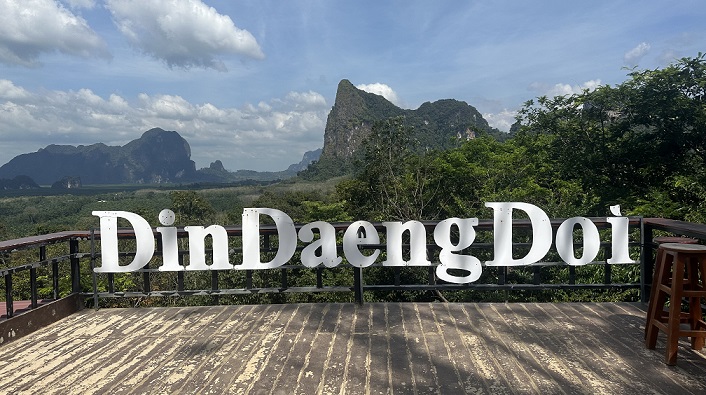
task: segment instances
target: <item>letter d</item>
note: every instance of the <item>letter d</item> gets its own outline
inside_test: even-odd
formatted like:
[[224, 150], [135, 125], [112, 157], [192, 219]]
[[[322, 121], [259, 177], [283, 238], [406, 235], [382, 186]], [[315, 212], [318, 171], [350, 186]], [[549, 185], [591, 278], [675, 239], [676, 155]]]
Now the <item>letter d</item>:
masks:
[[[92, 215], [100, 217], [101, 257], [102, 266], [94, 268], [94, 272], [101, 273], [120, 273], [136, 271], [142, 268], [151, 260], [154, 253], [155, 246], [154, 235], [151, 227], [147, 221], [137, 214], [121, 211], [93, 211]], [[118, 253], [117, 224], [117, 218], [123, 218], [130, 222], [134, 230], [136, 242], [136, 251], [134, 259], [130, 264], [123, 266], [119, 266]]]
[[[528, 265], [538, 261], [544, 257], [550, 249], [552, 242], [552, 229], [550, 221], [546, 213], [536, 206], [528, 203], [512, 202], [505, 203], [489, 202], [484, 205], [494, 210], [494, 259], [490, 261], [486, 261], [486, 266], [511, 266]], [[513, 259], [512, 252], [513, 209], [521, 210], [527, 213], [531, 222], [532, 230], [532, 245], [529, 251], [525, 257], [518, 259]]]

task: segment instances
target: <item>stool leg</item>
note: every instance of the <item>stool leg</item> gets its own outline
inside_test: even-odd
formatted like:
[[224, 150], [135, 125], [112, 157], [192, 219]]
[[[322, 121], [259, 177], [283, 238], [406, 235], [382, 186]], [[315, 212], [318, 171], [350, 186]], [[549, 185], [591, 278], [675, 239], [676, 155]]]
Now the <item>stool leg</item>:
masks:
[[[664, 262], [664, 250], [658, 248], [655, 261], [655, 267], [653, 276], [652, 283], [650, 290], [650, 298], [648, 304], [647, 315], [645, 329], [645, 341], [648, 337], [648, 334], [652, 321], [655, 317], [655, 307], [657, 303], [658, 285], [660, 282], [660, 272]], [[658, 308], [662, 309], [664, 303]]]
[[[702, 316], [702, 311], [699, 298], [690, 298], [690, 326], [692, 330], [699, 330], [699, 322]], [[704, 345], [704, 337], [700, 336], [691, 336], [691, 345], [692, 349], [697, 350], [701, 350]]]
[[[703, 320], [703, 314], [701, 306], [701, 297], [693, 297], [689, 299], [689, 308], [690, 326], [692, 330], [702, 330], [704, 329], [701, 323]], [[703, 264], [694, 257], [690, 273], [693, 277], [691, 281], [693, 291], [703, 291], [706, 278], [706, 264]], [[691, 336], [691, 345], [693, 350], [701, 350], [704, 346], [705, 341], [704, 336]]]
[[669, 316], [667, 326], [667, 337], [665, 363], [669, 365], [675, 365], [677, 357], [680, 326], [681, 300], [685, 266], [683, 256], [677, 253], [674, 259], [673, 265], [671, 293], [670, 298]]
[[651, 291], [650, 302], [648, 308], [648, 318], [646, 336], [646, 348], [651, 349], [655, 349], [659, 330], [653, 322], [661, 320], [662, 313], [666, 300], [666, 293], [660, 290], [660, 285], [668, 283], [670, 272], [671, 262], [673, 258], [670, 254], [663, 253], [661, 259], [657, 264], [657, 271], [655, 275], [654, 289]]

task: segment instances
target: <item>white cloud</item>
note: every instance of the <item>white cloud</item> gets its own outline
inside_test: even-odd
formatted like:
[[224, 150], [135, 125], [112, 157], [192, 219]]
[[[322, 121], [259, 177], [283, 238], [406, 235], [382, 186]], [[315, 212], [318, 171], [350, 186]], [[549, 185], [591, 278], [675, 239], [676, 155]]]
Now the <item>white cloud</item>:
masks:
[[398, 96], [396, 92], [389, 86], [385, 84], [381, 83], [374, 83], [370, 84], [361, 84], [356, 86], [357, 88], [367, 92], [377, 94], [382, 96], [389, 101], [398, 106], [400, 106], [400, 101]]
[[26, 0], [22, 1], [0, 0], [0, 62], [12, 65], [19, 65], [27, 67], [35, 67], [40, 64], [39, 60], [40, 54], [58, 51], [68, 55], [84, 57], [110, 57], [105, 43], [89, 26], [85, 20], [79, 16], [75, 15], [53, 0]]
[[590, 80], [585, 82], [580, 85], [574, 85], [558, 83], [553, 86], [550, 86], [546, 84], [535, 82], [529, 85], [529, 89], [537, 94], [537, 95], [550, 97], [570, 95], [575, 94], [579, 94], [586, 90], [592, 91], [599, 87], [602, 84], [600, 78], [595, 80]]
[[638, 62], [649, 52], [651, 48], [650, 44], [646, 43], [647, 42], [642, 42], [635, 47], [628, 51], [624, 55], [624, 64], [631, 66], [637, 65]]
[[8, 80], [0, 79], [0, 99], [11, 100], [21, 100], [25, 99], [29, 97], [29, 93], [24, 89], [20, 87], [16, 87], [13, 82]]
[[286, 97], [286, 101], [294, 105], [295, 108], [300, 108], [321, 109], [322, 107], [326, 107], [326, 102], [325, 98], [321, 94], [311, 91], [302, 93], [298, 92], [289, 92]]
[[512, 111], [504, 108], [501, 112], [497, 113], [484, 113], [483, 118], [488, 122], [490, 126], [498, 129], [505, 132], [509, 132], [510, 128], [516, 121], [515, 117], [517, 116], [518, 112], [516, 111]]
[[142, 93], [132, 100], [113, 93], [105, 98], [88, 89], [61, 91], [30, 91], [7, 80], [0, 80], [0, 144], [4, 148], [0, 153], [0, 166], [19, 154], [35, 151], [50, 144], [86, 145], [101, 142], [111, 145], [122, 145], [138, 137], [145, 131], [155, 127], [177, 131], [191, 144], [192, 158], [199, 167], [205, 167], [217, 159], [221, 160], [227, 169], [284, 170], [291, 164], [300, 161], [303, 152], [322, 147], [324, 130], [329, 107], [321, 94], [314, 92], [290, 92], [283, 98], [275, 98], [266, 103], [246, 104], [240, 107], [219, 107], [211, 103], [192, 103], [178, 95]]
[[209, 68], [221, 71], [227, 71], [227, 67], [218, 57], [227, 54], [237, 54], [256, 59], [263, 59], [264, 55], [254, 36], [246, 30], [237, 28], [229, 16], [220, 14], [213, 8], [206, 5], [199, 0], [107, 0], [106, 5], [113, 17], [115, 24], [128, 41], [139, 50], [157, 59], [163, 60], [170, 67], [178, 67], [187, 69], [192, 67]]

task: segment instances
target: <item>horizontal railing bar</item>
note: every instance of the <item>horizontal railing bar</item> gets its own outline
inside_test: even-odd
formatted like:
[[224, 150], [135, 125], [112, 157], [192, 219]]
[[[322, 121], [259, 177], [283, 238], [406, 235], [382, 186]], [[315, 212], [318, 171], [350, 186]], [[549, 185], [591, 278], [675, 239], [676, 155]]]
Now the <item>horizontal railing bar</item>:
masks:
[[[272, 293], [299, 293], [322, 292], [351, 292], [354, 286], [325, 286], [323, 287], [300, 287], [278, 288], [274, 287], [266, 288], [241, 288], [213, 290], [207, 289], [176, 291], [154, 291], [148, 292], [132, 291], [116, 292], [112, 293], [106, 292], [98, 292], [97, 295], [102, 298], [142, 297], [188, 296], [204, 296], [227, 295], [246, 295]], [[93, 296], [93, 293], [82, 293], [83, 296]]]
[[534, 290], [557, 289], [632, 289], [641, 287], [639, 283], [609, 284], [521, 284], [462, 284], [448, 284], [444, 283], [430, 285], [418, 284], [390, 285], [381, 285], [375, 284], [362, 286], [365, 291], [383, 291], [428, 290], [482, 290], [486, 291], [501, 290]]

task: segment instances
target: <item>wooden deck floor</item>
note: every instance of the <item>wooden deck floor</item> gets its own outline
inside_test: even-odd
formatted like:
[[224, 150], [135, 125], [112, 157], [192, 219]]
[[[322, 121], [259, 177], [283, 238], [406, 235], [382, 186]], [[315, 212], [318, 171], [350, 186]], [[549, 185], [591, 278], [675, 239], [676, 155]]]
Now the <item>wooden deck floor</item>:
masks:
[[706, 354], [690, 350], [685, 340], [679, 350], [678, 367], [663, 364], [664, 338], [661, 334], [656, 350], [646, 350], [643, 344], [644, 306], [639, 304], [441, 304], [390, 303], [359, 306], [348, 304], [316, 304], [84, 310], [25, 337], [0, 346], [0, 394], [310, 394], [599, 394], [661, 393], [666, 394], [706, 394]]

